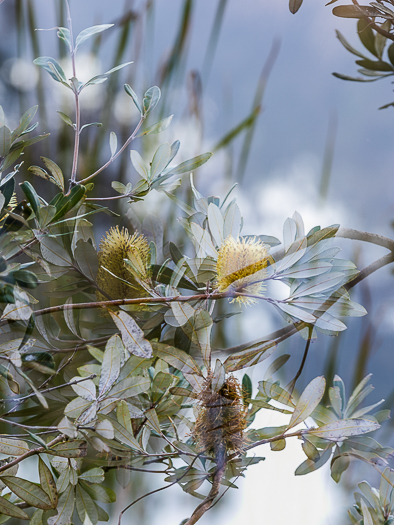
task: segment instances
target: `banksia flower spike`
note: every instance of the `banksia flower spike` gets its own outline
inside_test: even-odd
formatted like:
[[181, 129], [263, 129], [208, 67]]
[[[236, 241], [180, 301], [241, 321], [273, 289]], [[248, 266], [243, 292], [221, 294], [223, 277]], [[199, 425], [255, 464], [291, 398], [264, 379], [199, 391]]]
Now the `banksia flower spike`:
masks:
[[200, 402], [193, 435], [198, 447], [199, 451], [213, 455], [219, 463], [226, 460], [227, 452], [242, 451], [245, 442], [244, 431], [246, 424], [241, 388], [236, 378], [231, 375], [226, 379], [220, 389], [216, 392], [212, 387], [212, 374], [206, 380], [204, 386], [199, 395]]
[[[224, 292], [234, 289], [238, 289], [238, 291], [254, 295], [261, 294], [265, 290], [264, 279], [267, 274], [267, 270], [268, 262], [272, 263], [273, 259], [268, 252], [269, 247], [259, 240], [253, 237], [248, 239], [236, 240], [230, 235], [219, 248], [218, 257], [216, 268], [217, 275], [216, 282], [216, 289], [220, 292]], [[247, 305], [256, 302], [255, 298], [240, 296], [229, 301]]]
[[[110, 229], [100, 243], [100, 250], [98, 254], [99, 262], [99, 268], [97, 276], [97, 285], [114, 299], [146, 297], [150, 295], [141, 283], [145, 283], [149, 288], [151, 275], [150, 266], [150, 252], [148, 242], [144, 236], [136, 233], [130, 236], [128, 229], [115, 227]], [[101, 293], [97, 293], [97, 297], [100, 301], [105, 299]], [[125, 259], [129, 260], [133, 265], [126, 264]]]

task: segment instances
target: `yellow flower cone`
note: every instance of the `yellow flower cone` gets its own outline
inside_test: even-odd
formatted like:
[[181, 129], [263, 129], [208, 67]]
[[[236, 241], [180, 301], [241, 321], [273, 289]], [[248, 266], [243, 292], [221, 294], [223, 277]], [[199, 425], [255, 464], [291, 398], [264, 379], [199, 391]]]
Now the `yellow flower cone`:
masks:
[[[219, 248], [218, 257], [216, 268], [217, 275], [216, 282], [216, 289], [220, 292], [225, 292], [231, 289], [244, 293], [255, 295], [261, 295], [266, 288], [263, 281], [267, 274], [267, 270], [268, 262], [272, 263], [273, 259], [268, 252], [269, 247], [259, 240], [253, 237], [248, 239], [236, 240], [230, 235]], [[247, 305], [257, 302], [253, 297], [239, 296], [229, 301]]]

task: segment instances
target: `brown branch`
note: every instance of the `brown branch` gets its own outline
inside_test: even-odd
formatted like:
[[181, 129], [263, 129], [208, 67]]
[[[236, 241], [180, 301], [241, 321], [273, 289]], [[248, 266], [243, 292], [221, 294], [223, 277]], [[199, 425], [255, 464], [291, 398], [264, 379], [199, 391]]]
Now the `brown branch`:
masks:
[[357, 277], [348, 283], [344, 286], [346, 290], [350, 289], [377, 270], [393, 262], [394, 262], [394, 252], [393, 252], [386, 255], [375, 261], [365, 268], [361, 270]]
[[65, 439], [65, 435], [61, 434], [53, 440], [47, 444], [47, 447], [40, 447], [32, 449], [18, 457], [14, 460], [0, 467], [0, 473], [8, 469], [13, 466], [18, 464], [25, 459], [34, 455], [47, 452], [48, 448], [49, 448], [62, 441]]
[[207, 497], [203, 500], [201, 504], [197, 506], [192, 515], [183, 525], [193, 525], [212, 507], [212, 503], [219, 493], [221, 483], [226, 467], [227, 463], [227, 459], [225, 447], [224, 443], [222, 443], [222, 449], [218, 454], [223, 457], [218, 462], [218, 466], [214, 474], [212, 486], [210, 491]]
[[[383, 36], [389, 39], [390, 40], [394, 41], [394, 35], [391, 33], [383, 29], [370, 18], [366, 16], [361, 17], [366, 21], [368, 22], [369, 26]], [[353, 4], [356, 6], [361, 8], [361, 7], [357, 0], [352, 0]]]

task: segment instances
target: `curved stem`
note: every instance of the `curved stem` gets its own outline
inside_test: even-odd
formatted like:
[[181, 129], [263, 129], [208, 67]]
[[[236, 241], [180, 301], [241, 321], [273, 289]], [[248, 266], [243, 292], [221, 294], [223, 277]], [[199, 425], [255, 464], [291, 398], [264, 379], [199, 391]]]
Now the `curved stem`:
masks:
[[391, 251], [394, 251], [394, 240], [383, 236], [372, 233], [357, 230], [349, 228], [341, 227], [338, 231], [336, 235], [338, 237], [345, 238], [353, 240], [357, 240], [374, 244], [386, 248]]
[[80, 184], [84, 184], [93, 178], [110, 165], [127, 147], [131, 142], [135, 139], [138, 132], [146, 117], [141, 116], [140, 120], [131, 136], [129, 137], [119, 151], [114, 155], [100, 168], [95, 172], [84, 179], [80, 181]]

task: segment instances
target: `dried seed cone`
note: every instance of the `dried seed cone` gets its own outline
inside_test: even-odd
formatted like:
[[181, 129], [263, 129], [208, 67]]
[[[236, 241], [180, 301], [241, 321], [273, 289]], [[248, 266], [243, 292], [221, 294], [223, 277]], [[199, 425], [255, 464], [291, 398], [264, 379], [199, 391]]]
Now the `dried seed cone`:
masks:
[[[219, 292], [225, 292], [232, 288], [244, 293], [257, 294], [261, 294], [265, 289], [263, 280], [267, 273], [268, 262], [272, 263], [273, 259], [268, 252], [269, 247], [259, 240], [252, 238], [236, 240], [231, 236], [228, 236], [219, 249], [216, 270], [217, 274], [216, 283], [216, 287]], [[254, 298], [239, 296], [229, 302], [236, 302], [247, 305], [256, 302]]]
[[[126, 228], [120, 230], [117, 226], [110, 229], [100, 243], [100, 250], [98, 254], [99, 264], [99, 268], [97, 276], [97, 285], [113, 299], [120, 299], [145, 297], [149, 295], [145, 288], [137, 281], [134, 274], [135, 273], [140, 280], [149, 284], [151, 275], [150, 272], [150, 254], [148, 242], [144, 236], [136, 233], [131, 236]], [[132, 262], [135, 269], [134, 273], [131, 267], [125, 263], [124, 259], [128, 259]], [[98, 292], [97, 297], [98, 300], [104, 300], [108, 299]], [[114, 277], [104, 269], [105, 268], [120, 279]]]
[[245, 443], [244, 432], [246, 425], [240, 385], [235, 377], [229, 376], [226, 380], [221, 388], [218, 392], [213, 391], [211, 387], [211, 377], [207, 378], [205, 386], [199, 396], [200, 404], [193, 434], [198, 447], [199, 451], [212, 454], [217, 458], [222, 457], [228, 452], [233, 451], [241, 451]]

